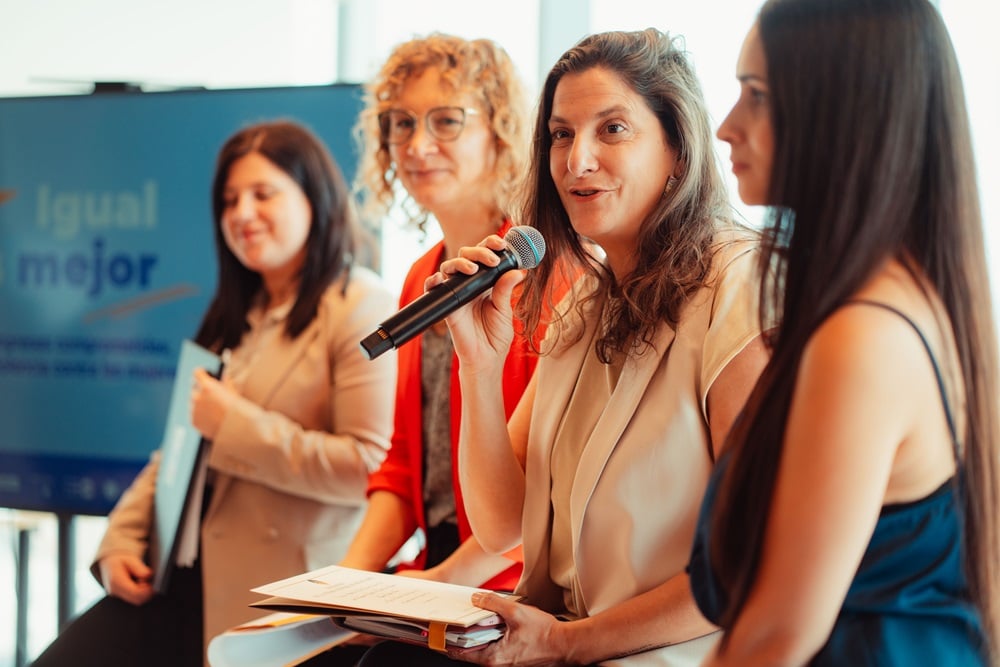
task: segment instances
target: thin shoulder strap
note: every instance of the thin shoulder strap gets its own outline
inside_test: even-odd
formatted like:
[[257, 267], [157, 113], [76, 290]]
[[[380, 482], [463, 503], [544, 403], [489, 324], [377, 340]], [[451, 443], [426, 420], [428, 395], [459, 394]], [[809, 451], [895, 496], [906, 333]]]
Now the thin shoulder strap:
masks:
[[935, 374], [949, 431], [951, 435], [954, 454], [957, 464], [961, 461], [960, 455], [959, 440], [948, 398], [942, 372], [928, 340], [918, 325], [908, 316], [896, 308], [884, 303], [861, 299], [855, 299], [847, 302], [878, 307], [893, 312], [907, 322], [916, 332], [928, 354]]

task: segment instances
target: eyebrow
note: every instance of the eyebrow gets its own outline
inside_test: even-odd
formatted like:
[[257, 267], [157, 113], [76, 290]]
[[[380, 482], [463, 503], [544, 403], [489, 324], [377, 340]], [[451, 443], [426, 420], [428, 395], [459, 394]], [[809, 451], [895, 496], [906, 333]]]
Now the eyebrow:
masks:
[[742, 74], [737, 76], [737, 80], [742, 83], [750, 83], [755, 82], [761, 84], [767, 85], [767, 79], [759, 75], [753, 74]]
[[266, 188], [270, 187], [273, 188], [279, 187], [270, 182], [263, 180], [258, 180], [239, 186], [235, 186], [225, 185], [223, 192], [225, 193], [229, 193], [244, 189], [254, 189], [263, 187]]
[[[617, 104], [597, 112], [594, 116], [598, 118], [603, 118], [621, 113], [627, 113], [632, 110], [629, 106], [622, 104]], [[549, 119], [549, 123], [562, 123], [569, 122], [565, 118], [555, 115], [550, 115]]]

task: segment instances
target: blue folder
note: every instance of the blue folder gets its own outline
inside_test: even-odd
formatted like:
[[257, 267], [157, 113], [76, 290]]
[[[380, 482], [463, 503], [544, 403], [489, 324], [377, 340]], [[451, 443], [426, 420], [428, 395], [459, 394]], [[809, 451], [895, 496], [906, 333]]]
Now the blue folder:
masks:
[[193, 372], [199, 366], [218, 378], [221, 373], [222, 361], [219, 356], [186, 339], [182, 344], [162, 443], [155, 492], [153, 529], [151, 534], [149, 555], [150, 565], [154, 571], [153, 586], [157, 592], [164, 593], [176, 561], [181, 529], [185, 520], [185, 509], [194, 490], [194, 480], [201, 453], [208, 443], [190, 421], [190, 401], [194, 383]]

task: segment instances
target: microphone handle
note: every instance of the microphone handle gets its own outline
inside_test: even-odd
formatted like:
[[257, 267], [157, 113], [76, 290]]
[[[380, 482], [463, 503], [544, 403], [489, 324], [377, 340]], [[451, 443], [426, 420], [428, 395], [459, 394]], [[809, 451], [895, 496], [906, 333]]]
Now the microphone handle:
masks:
[[502, 274], [519, 266], [517, 256], [508, 250], [496, 253], [502, 258], [497, 266], [489, 267], [477, 262], [479, 269], [475, 274], [455, 274], [426, 292], [380, 325], [378, 329], [360, 344], [371, 360], [390, 349], [399, 347], [493, 286]]
[[397, 348], [432, 326], [436, 322], [458, 309], [462, 305], [454, 291], [446, 283], [442, 283], [429, 290], [407, 307], [383, 322], [380, 328], [386, 331], [390, 336], [393, 346]]

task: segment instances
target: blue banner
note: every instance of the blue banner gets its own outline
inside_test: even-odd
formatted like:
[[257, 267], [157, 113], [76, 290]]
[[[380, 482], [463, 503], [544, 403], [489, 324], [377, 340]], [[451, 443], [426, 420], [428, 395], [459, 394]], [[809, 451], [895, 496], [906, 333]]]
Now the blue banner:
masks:
[[192, 337], [213, 292], [216, 274], [210, 195], [215, 156], [225, 139], [247, 123], [286, 117], [306, 125], [325, 141], [349, 180], [357, 162], [350, 133], [361, 105], [358, 86], [337, 86], [0, 99], [0, 506], [101, 515], [110, 509], [127, 483], [160, 444], [181, 341]]

